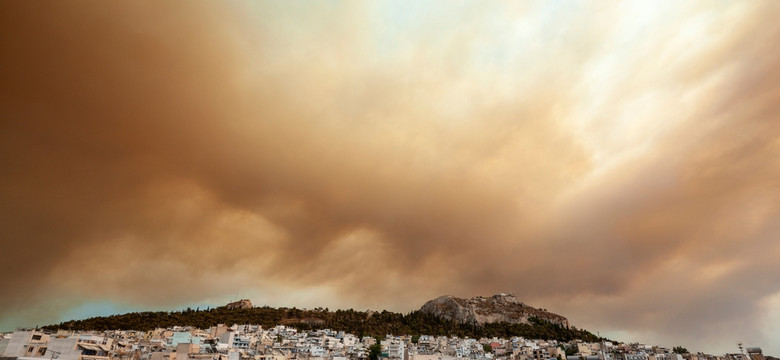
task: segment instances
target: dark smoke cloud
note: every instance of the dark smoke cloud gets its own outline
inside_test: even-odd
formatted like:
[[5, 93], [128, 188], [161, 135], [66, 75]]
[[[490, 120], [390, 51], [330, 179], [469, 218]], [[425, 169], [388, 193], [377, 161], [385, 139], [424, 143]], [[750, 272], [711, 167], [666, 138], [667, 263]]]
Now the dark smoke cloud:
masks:
[[[326, 5], [309, 8], [280, 4], [130, 3], [4, 3], [0, 18], [0, 81], [0, 226], [2, 230], [0, 318], [5, 326], [55, 320], [63, 310], [89, 300], [106, 300], [156, 307], [224, 299], [241, 287], [272, 303], [411, 309], [441, 293], [472, 296], [512, 290], [532, 303], [569, 315], [575, 324], [643, 337], [630, 340], [680, 342], [719, 351], [736, 336], [766, 344], [771, 340], [758, 322], [776, 305], [766, 305], [780, 289], [777, 264], [780, 209], [780, 106], [780, 55], [774, 44], [780, 33], [770, 4], [737, 4], [721, 11], [676, 6], [652, 19], [633, 20], [632, 9], [593, 8], [559, 12], [553, 25], [543, 4], [520, 8], [413, 8], [405, 15], [388, 15], [383, 5]], [[653, 25], [650, 34], [636, 22]]]

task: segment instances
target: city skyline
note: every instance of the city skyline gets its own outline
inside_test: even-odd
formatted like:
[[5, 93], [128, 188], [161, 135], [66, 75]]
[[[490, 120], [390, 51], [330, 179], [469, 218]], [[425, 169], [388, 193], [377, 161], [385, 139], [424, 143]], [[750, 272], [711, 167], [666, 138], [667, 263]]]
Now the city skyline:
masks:
[[780, 72], [780, 3], [769, 1], [702, 3], [446, 2], [107, 2], [21, 2], [0, 4], [0, 113], [0, 228], [4, 229], [0, 247], [0, 331], [63, 321], [65, 317], [219, 304], [237, 296], [273, 306], [411, 310], [444, 293], [464, 297], [512, 292], [527, 303], [565, 315], [575, 325], [624, 341], [682, 345], [711, 353], [731, 352], [737, 342], [760, 345], [771, 356], [780, 353], [780, 183]]

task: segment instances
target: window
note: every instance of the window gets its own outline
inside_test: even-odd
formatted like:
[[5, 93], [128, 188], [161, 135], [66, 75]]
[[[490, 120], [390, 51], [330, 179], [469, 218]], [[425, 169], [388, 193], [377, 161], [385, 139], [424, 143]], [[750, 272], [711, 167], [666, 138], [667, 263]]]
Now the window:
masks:
[[32, 353], [34, 348], [33, 346], [29, 346], [29, 348], [28, 346], [26, 352], [31, 354]]
[[40, 347], [38, 350], [37, 354], [41, 356], [45, 355], [47, 348], [45, 347]]
[[32, 340], [41, 340], [42, 336], [43, 335], [33, 335], [32, 338]]

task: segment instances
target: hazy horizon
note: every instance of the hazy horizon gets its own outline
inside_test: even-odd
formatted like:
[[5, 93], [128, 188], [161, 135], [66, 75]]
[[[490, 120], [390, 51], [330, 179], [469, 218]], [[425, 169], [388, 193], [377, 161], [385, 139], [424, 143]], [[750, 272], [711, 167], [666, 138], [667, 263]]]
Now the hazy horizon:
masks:
[[119, 309], [175, 309], [192, 304], [221, 304], [237, 295], [274, 306], [410, 310], [441, 294], [472, 297], [512, 291], [527, 303], [567, 316], [574, 325], [621, 340], [680, 346], [711, 353], [736, 352], [736, 343], [763, 347], [766, 354], [780, 355], [780, 56], [780, 2], [507, 2], [286, 2], [122, 2], [76, 1], [70, 2], [7, 2], [0, 5], [0, 93], [0, 229], [0, 329], [57, 322], [70, 314], [98, 314]]

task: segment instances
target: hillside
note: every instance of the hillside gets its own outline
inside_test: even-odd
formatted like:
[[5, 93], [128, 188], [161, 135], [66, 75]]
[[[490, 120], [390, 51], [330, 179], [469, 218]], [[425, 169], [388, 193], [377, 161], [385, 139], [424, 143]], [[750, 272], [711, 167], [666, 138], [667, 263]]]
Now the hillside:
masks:
[[451, 296], [442, 296], [430, 301], [423, 305], [420, 311], [448, 320], [460, 323], [484, 324], [505, 322], [515, 324], [530, 324], [530, 319], [534, 318], [552, 323], [565, 328], [569, 328], [569, 322], [565, 317], [549, 312], [545, 309], [535, 308], [523, 303], [512, 294], [499, 294], [488, 298], [482, 297], [476, 297], [469, 299], [464, 299]]
[[138, 312], [63, 322], [43, 327], [49, 330], [65, 329], [76, 330], [139, 330], [144, 331], [175, 326], [190, 326], [204, 329], [219, 324], [258, 324], [267, 328], [281, 324], [295, 327], [301, 330], [321, 329], [326, 328], [348, 332], [361, 336], [382, 336], [389, 334], [461, 336], [474, 338], [522, 336], [528, 338], [553, 339], [565, 341], [580, 339], [587, 341], [597, 341], [597, 337], [588, 331], [565, 327], [532, 317], [528, 317], [528, 323], [512, 323], [506, 322], [477, 324], [460, 322], [447, 319], [422, 311], [415, 311], [405, 314], [386, 311], [376, 312], [367, 312], [351, 310], [330, 311], [326, 309], [305, 310], [293, 308], [258, 307], [230, 310], [225, 307], [204, 310], [192, 309], [170, 312]]

